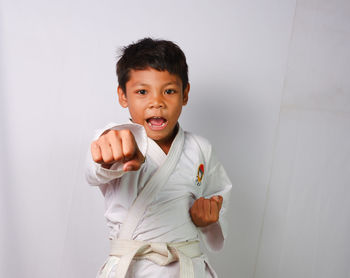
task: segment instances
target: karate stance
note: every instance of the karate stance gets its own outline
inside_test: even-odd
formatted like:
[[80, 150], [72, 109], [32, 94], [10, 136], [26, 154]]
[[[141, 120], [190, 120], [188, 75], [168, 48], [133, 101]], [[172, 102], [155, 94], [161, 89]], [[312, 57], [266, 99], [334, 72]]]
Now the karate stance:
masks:
[[111, 250], [109, 256], [96, 277], [106, 278], [139, 277], [175, 277], [188, 278], [217, 277], [206, 256], [200, 249], [199, 244], [200, 239], [212, 251], [221, 250], [226, 234], [225, 213], [228, 203], [231, 185], [223, 167], [217, 159], [209, 142], [205, 139], [189, 132], [183, 131], [178, 122], [183, 106], [187, 104], [190, 87], [188, 80], [188, 69], [184, 53], [177, 45], [169, 41], [146, 38], [124, 48], [117, 66], [119, 104], [130, 112], [130, 122], [122, 124], [111, 123], [97, 133], [91, 145], [91, 151], [86, 176], [89, 183], [100, 187], [105, 199], [107, 224], [110, 228]]

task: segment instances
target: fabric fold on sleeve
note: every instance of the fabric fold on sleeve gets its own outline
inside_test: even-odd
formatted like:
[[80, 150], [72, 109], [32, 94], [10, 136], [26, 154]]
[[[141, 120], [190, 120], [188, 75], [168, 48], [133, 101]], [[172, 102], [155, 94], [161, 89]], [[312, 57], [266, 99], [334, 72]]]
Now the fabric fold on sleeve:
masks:
[[232, 186], [232, 184], [228, 177], [226, 172], [224, 168], [215, 155], [211, 152], [210, 160], [208, 164], [208, 174], [206, 178], [206, 185], [203, 192], [203, 197], [207, 198], [211, 198], [213, 196], [220, 195], [223, 197], [223, 201], [219, 216], [219, 220], [215, 223], [199, 229], [200, 234], [202, 238], [206, 248], [211, 251], [219, 251], [223, 248], [225, 240], [227, 236], [227, 215], [228, 207]]

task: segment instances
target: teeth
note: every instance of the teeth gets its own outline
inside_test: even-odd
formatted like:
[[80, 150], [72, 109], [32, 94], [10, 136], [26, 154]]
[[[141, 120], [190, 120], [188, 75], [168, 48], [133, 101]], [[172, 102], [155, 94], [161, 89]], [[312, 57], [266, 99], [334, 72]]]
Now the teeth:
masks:
[[[160, 127], [162, 127], [166, 125], [166, 122], [165, 122], [161, 124]], [[151, 126], [152, 128], [152, 126], [151, 122], [147, 122], [149, 126]]]

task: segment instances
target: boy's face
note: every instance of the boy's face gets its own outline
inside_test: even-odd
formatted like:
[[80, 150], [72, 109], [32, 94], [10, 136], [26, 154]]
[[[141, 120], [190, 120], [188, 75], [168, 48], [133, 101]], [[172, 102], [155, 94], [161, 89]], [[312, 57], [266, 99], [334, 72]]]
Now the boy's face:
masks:
[[154, 140], [162, 147], [169, 148], [175, 135], [174, 131], [183, 107], [188, 102], [189, 84], [183, 92], [182, 80], [176, 75], [171, 74], [167, 71], [159, 71], [152, 68], [148, 68], [144, 70], [130, 70], [130, 80], [126, 84], [126, 93], [118, 86], [118, 91], [119, 101], [122, 107], [128, 107], [133, 122], [144, 126], [148, 137]]

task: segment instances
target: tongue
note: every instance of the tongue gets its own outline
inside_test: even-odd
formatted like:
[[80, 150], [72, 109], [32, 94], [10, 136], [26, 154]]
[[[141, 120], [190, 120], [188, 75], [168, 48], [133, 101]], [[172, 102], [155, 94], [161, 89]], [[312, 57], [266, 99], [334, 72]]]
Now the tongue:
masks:
[[152, 125], [157, 126], [161, 126], [165, 121], [165, 119], [163, 118], [153, 118], [149, 119], [149, 121], [151, 124]]

